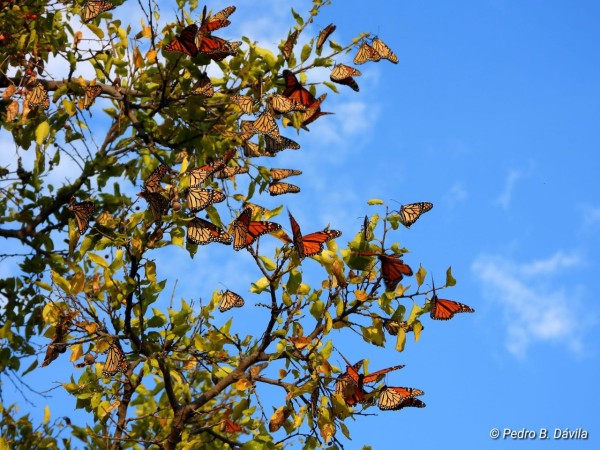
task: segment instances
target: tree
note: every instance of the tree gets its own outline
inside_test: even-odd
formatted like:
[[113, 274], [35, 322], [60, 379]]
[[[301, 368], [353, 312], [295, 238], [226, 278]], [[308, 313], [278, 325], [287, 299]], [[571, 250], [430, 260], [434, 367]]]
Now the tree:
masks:
[[[26, 416], [18, 418], [14, 405], [4, 408], [0, 427], [5, 444], [57, 446], [60, 430], [82, 441], [87, 448], [158, 447], [271, 448], [296, 438], [307, 448], [342, 444], [337, 431], [350, 436], [345, 422], [367, 408], [396, 409], [422, 405], [419, 389], [382, 386], [381, 378], [401, 365], [367, 373], [361, 361], [346, 361], [345, 370], [333, 366], [334, 336], [355, 332], [371, 345], [384, 346], [391, 335], [399, 352], [404, 348], [407, 332], [419, 339], [422, 313], [446, 320], [455, 312], [472, 312], [468, 306], [436, 298], [434, 288], [421, 290], [427, 274], [422, 267], [414, 274], [418, 287], [411, 293], [400, 282], [414, 272], [401, 258], [408, 250], [393, 242], [392, 232], [403, 225], [409, 227], [433, 206], [427, 202], [411, 204], [392, 212], [376, 199], [382, 213], [369, 216], [345, 249], [338, 250], [340, 233], [329, 228], [305, 235], [291, 213], [289, 235], [280, 225], [284, 204], [269, 211], [257, 205], [262, 195], [298, 194], [299, 188], [281, 180], [299, 173], [275, 168], [267, 160], [301, 145], [279, 133], [303, 132], [324, 114], [325, 95], [317, 96], [318, 85], [305, 85], [304, 74], [318, 67], [334, 67], [329, 81], [322, 83], [336, 93], [340, 84], [358, 91], [357, 69], [336, 63], [336, 56], [356, 51], [355, 63], [398, 59], [380, 39], [362, 34], [345, 46], [332, 41], [333, 24], [316, 36], [307, 36], [307, 27], [327, 1], [315, 0], [306, 18], [292, 10], [296, 23], [275, 54], [243, 36], [241, 42], [227, 41], [213, 34], [234, 20], [234, 7], [213, 13], [193, 2], [178, 2], [184, 17], [162, 28], [156, 4], [138, 4], [144, 18], [140, 29], [123, 28], [110, 14], [122, 5], [106, 1], [70, 2], [1, 0], [0, 6], [2, 62], [0, 86], [3, 90], [1, 121], [19, 149], [36, 151], [30, 166], [19, 158], [0, 169], [2, 218], [0, 235], [16, 249], [2, 255], [18, 262], [19, 274], [0, 279], [3, 308], [1, 374], [14, 380], [45, 366], [74, 363], [80, 378], [63, 381], [77, 408], [90, 415], [88, 422], [63, 419], [35, 425]], [[162, 251], [179, 247], [178, 257], [193, 265], [197, 252], [214, 252], [220, 243], [251, 255], [258, 274], [247, 295], [216, 288], [210, 301], [176, 300], [160, 273], [171, 263]], [[249, 303], [258, 305], [257, 323], [243, 324], [243, 316], [228, 311]], [[95, 38], [88, 41], [67, 22], [81, 18]], [[303, 268], [310, 259], [321, 268], [321, 279], [307, 280]], [[67, 158], [72, 168], [65, 181], [48, 181]], [[65, 73], [51, 77], [45, 65], [59, 61]], [[262, 391], [272, 386], [277, 390], [268, 404], [260, 401]], [[455, 283], [449, 268], [443, 288]], [[433, 294], [422, 307], [412, 301]], [[41, 363], [37, 355], [40, 342], [45, 346]], [[227, 258], [238, 258], [241, 252], [229, 251]], [[78, 75], [91, 67], [95, 76]], [[403, 300], [414, 304], [409, 313]], [[107, 106], [100, 111], [98, 97]], [[199, 25], [191, 18], [201, 14]]]

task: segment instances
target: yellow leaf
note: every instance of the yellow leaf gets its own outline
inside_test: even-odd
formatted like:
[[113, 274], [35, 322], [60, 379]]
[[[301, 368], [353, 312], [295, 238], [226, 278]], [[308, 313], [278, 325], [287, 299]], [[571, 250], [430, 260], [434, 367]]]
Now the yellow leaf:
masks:
[[142, 68], [144, 65], [144, 59], [138, 47], [134, 47], [134, 64], [136, 68]]
[[142, 36], [145, 38], [149, 38], [152, 36], [152, 32], [151, 27], [147, 26], [144, 26], [142, 32]]
[[44, 409], [44, 416], [43, 421], [44, 423], [48, 423], [50, 419], [51, 415], [49, 407], [46, 405]]
[[253, 386], [252, 382], [250, 380], [246, 379], [241, 379], [236, 382], [236, 389], [240, 391], [243, 391]]
[[368, 293], [362, 290], [356, 290], [355, 292], [355, 296], [358, 301], [362, 302], [368, 299], [369, 297]]
[[286, 377], [287, 375], [287, 371], [284, 369], [279, 369], [279, 379], [282, 379]]
[[49, 121], [44, 121], [37, 126], [35, 133], [36, 139], [35, 138], [37, 145], [42, 145], [44, 141], [48, 135], [50, 131], [50, 126], [48, 122]]
[[332, 423], [328, 422], [326, 423], [320, 424], [320, 429], [321, 435], [326, 443], [328, 443], [335, 434], [335, 427]]
[[83, 353], [83, 349], [81, 344], [76, 344], [72, 346], [71, 347], [71, 354], [70, 361], [72, 362], [76, 361], [81, 358]]
[[155, 50], [150, 50], [147, 54], [146, 58], [148, 62], [149, 63], [154, 63], [156, 60], [157, 51]]

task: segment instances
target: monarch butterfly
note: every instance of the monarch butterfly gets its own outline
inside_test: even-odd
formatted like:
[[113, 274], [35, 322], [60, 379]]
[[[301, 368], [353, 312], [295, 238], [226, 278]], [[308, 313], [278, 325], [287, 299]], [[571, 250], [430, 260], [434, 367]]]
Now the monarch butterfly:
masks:
[[187, 201], [190, 211], [194, 212], [199, 211], [215, 203], [223, 202], [226, 198], [226, 197], [222, 192], [214, 190], [204, 189], [196, 187], [190, 187], [188, 190]]
[[274, 181], [269, 184], [269, 192], [271, 196], [282, 195], [288, 193], [299, 193], [301, 189], [297, 186], [292, 184]]
[[377, 371], [367, 375], [361, 374], [358, 373], [364, 362], [362, 359], [352, 366], [347, 359], [340, 353], [347, 365], [346, 368], [346, 373], [356, 382], [361, 386], [366, 383], [372, 383], [378, 381], [384, 375], [392, 371], [401, 369], [405, 367], [404, 365], [398, 365]]
[[85, 89], [83, 102], [83, 106], [87, 111], [91, 107], [95, 100], [102, 92], [102, 87], [95, 85], [87, 86]]
[[372, 61], [376, 62], [381, 59], [381, 55], [369, 44], [365, 41], [361, 46], [358, 51], [354, 58], [353, 62], [358, 65], [366, 63], [368, 61]]
[[222, 158], [218, 159], [211, 164], [207, 164], [191, 171], [190, 174], [190, 186], [194, 187], [198, 186], [204, 182], [208, 177], [212, 175], [217, 171], [223, 169], [229, 161], [233, 158], [236, 153], [236, 149], [232, 149], [224, 154]]
[[468, 306], [464, 304], [450, 300], [442, 299], [439, 298], [434, 294], [430, 302], [431, 304], [430, 317], [435, 320], [448, 320], [452, 318], [456, 313], [461, 313], [465, 312], [470, 313], [475, 312], [475, 310]]
[[372, 41], [371, 45], [373, 49], [378, 53], [381, 58], [386, 59], [395, 64], [399, 61], [397, 57], [389, 47], [380, 39], [376, 37]]
[[282, 76], [285, 80], [286, 87], [282, 94], [283, 96], [291, 99], [307, 107], [313, 104], [316, 100], [314, 96], [305, 88], [300, 84], [296, 76], [291, 71], [286, 69], [282, 72]]
[[94, 203], [90, 201], [85, 201], [77, 203], [74, 202], [74, 198], [71, 198], [68, 208], [74, 215], [80, 235], [83, 235], [87, 230], [89, 226], [89, 221], [94, 210]]
[[265, 148], [268, 153], [272, 156], [276, 153], [285, 149], [300, 149], [300, 145], [294, 141], [286, 137], [282, 136], [272, 137], [268, 135], [265, 135]]
[[187, 241], [194, 244], [201, 245], [206, 245], [212, 242], [216, 242], [228, 245], [233, 241], [231, 235], [224, 231], [219, 227], [210, 222], [195, 216], [188, 225], [187, 234]]
[[293, 169], [284, 169], [272, 168], [269, 173], [270, 173], [272, 180], [277, 181], [287, 178], [291, 176], [301, 175], [303, 173], [299, 170]]
[[107, 354], [107, 358], [102, 372], [103, 376], [110, 377], [114, 376], [118, 372], [124, 373], [127, 371], [128, 365], [127, 359], [117, 339], [115, 339], [110, 345]]
[[292, 98], [288, 98], [282, 95], [277, 94], [273, 94], [269, 99], [269, 103], [275, 112], [284, 113], [298, 111], [302, 112], [306, 110], [306, 106], [303, 105]]
[[138, 196], [144, 198], [148, 202], [152, 216], [154, 222], [161, 222], [161, 217], [168, 212], [170, 205], [170, 201], [159, 192], [143, 191], [137, 194]]
[[198, 31], [198, 26], [195, 24], [191, 24], [183, 29], [180, 35], [175, 38], [174, 40], [167, 44], [164, 48], [166, 52], [178, 52], [183, 53], [189, 56], [195, 57], [199, 51], [197, 46], [195, 42], [196, 35]]
[[244, 299], [239, 295], [227, 289], [222, 295], [221, 301], [219, 305], [219, 311], [224, 312], [234, 307], [239, 308], [244, 306]]
[[49, 108], [50, 103], [47, 91], [41, 82], [37, 81], [29, 90], [26, 95], [26, 100], [30, 107], [42, 106], [44, 110]]
[[248, 157], [271, 156], [266, 153], [261, 152], [261, 150], [259, 144], [249, 141], [244, 141], [242, 145], [244, 156]]
[[290, 58], [299, 33], [299, 30], [294, 30], [293, 32], [289, 34], [287, 39], [283, 45], [281, 49], [282, 49], [282, 54], [283, 54], [286, 61], [289, 61]]
[[254, 121], [253, 125], [255, 132], [266, 135], [276, 139], [279, 135], [279, 129], [275, 120], [272, 115], [269, 111], [265, 111]]
[[83, 5], [83, 13], [82, 20], [83, 18], [83, 23], [87, 23], [94, 19], [102, 13], [109, 10], [115, 8], [111, 2], [103, 0], [104, 1], [89, 1]]
[[232, 102], [238, 106], [245, 114], [252, 114], [253, 110], [253, 102], [251, 97], [242, 95], [232, 95], [231, 98]]
[[248, 167], [226, 167], [214, 173], [214, 176], [219, 179], [225, 179], [230, 178], [236, 175], [241, 174], [248, 173], [249, 170]]
[[240, 41], [230, 42], [218, 37], [205, 35], [201, 33], [197, 33], [195, 37], [195, 44], [198, 52], [205, 54], [211, 59], [215, 61], [220, 61], [229, 56], [237, 55], [237, 50], [241, 43]]
[[396, 255], [378, 254], [377, 256], [381, 263], [381, 272], [387, 292], [395, 290], [398, 284], [402, 279], [404, 275], [409, 276], [413, 275], [413, 270]]
[[214, 87], [210, 79], [205, 72], [200, 77], [197, 85], [191, 92], [192, 94], [197, 95], [202, 95], [209, 98], [213, 97], [214, 93]]
[[367, 392], [354, 381], [348, 373], [344, 373], [337, 378], [335, 388], [335, 393], [341, 395], [345, 402], [349, 406], [353, 406], [358, 403], [365, 403]]
[[236, 433], [242, 431], [242, 427], [238, 424], [229, 419], [224, 419], [224, 420], [221, 424], [222, 431], [224, 431], [227, 433]]
[[[397, 336], [399, 329], [403, 329], [405, 333], [411, 332], [415, 330], [413, 324], [409, 324], [405, 321], [398, 321], [394, 320], [384, 319], [383, 321], [383, 325], [386, 330], [390, 335]], [[425, 329], [424, 328], [421, 324], [421, 329]]]
[[206, 5], [203, 11], [203, 19], [199, 31], [203, 33], [209, 33], [223, 27], [230, 25], [230, 21], [226, 19], [236, 10], [236, 6], [229, 6], [220, 11], [212, 16], [206, 17]]
[[145, 191], [154, 193], [155, 192], [160, 192], [164, 190], [161, 185], [161, 181], [169, 169], [166, 165], [160, 164], [146, 179], [144, 182], [144, 187]]
[[419, 218], [423, 214], [427, 212], [433, 208], [433, 204], [429, 202], [419, 202], [417, 203], [413, 203], [401, 206], [399, 211], [401, 222], [408, 228], [414, 224]]
[[408, 406], [409, 407], [423, 407], [426, 405], [422, 401], [415, 398], [417, 396], [424, 395], [424, 393], [421, 389], [402, 387], [392, 387], [384, 386], [379, 393], [378, 402], [378, 407], [382, 410], [398, 410]]
[[361, 72], [354, 68], [343, 64], [338, 64], [334, 66], [334, 67], [330, 75], [330, 80], [339, 84], [346, 85], [350, 87], [357, 92], [359, 91], [359, 87], [356, 81], [351, 77], [356, 76], [360, 76]]
[[249, 139], [255, 134], [256, 134], [256, 130], [254, 126], [254, 121], [242, 120], [240, 126], [240, 138], [243, 142]]
[[327, 96], [326, 92], [314, 101], [311, 105], [307, 107], [306, 111], [302, 114], [301, 123], [302, 127], [307, 127], [305, 126], [315, 121], [319, 117], [325, 115], [334, 114], [329, 112], [321, 112], [320, 106]]
[[321, 49], [321, 48], [329, 36], [336, 30], [336, 26], [332, 23], [328, 25], [319, 33], [319, 35], [317, 40], [316, 47], [317, 49]]
[[303, 236], [298, 224], [289, 211], [288, 212], [293, 235], [293, 243], [298, 255], [301, 260], [308, 256], [313, 256], [321, 253], [324, 249], [324, 244], [330, 240], [341, 236], [341, 231], [335, 230], [325, 230], [309, 234]]
[[281, 225], [273, 222], [263, 221], [251, 221], [252, 212], [251, 208], [247, 207], [234, 222], [233, 228], [234, 234], [234, 241], [233, 246], [236, 251], [249, 246], [253, 244], [257, 238], [263, 235], [277, 231], [281, 229]]

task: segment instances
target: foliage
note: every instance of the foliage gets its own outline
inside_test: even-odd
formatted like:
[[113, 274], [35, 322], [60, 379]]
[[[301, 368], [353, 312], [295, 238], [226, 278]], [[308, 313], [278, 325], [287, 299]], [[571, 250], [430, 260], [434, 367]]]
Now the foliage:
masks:
[[[144, 15], [138, 30], [112, 19], [113, 8], [123, 7], [118, 0], [84, 25], [86, 40], [73, 26], [86, 11], [84, 1], [0, 0], [0, 50], [1, 125], [14, 139], [17, 160], [0, 169], [0, 237], [22, 250], [1, 255], [16, 262], [17, 274], [1, 278], [2, 312], [0, 374], [16, 383], [31, 370], [39, 370], [39, 347], [45, 355], [40, 365], [74, 363], [80, 374], [77, 379], [62, 380], [62, 387], [74, 398], [75, 408], [89, 415], [85, 425], [66, 418], [34, 426], [27, 415], [15, 420], [15, 406], [3, 407], [0, 425], [4, 442], [26, 448], [34, 441], [41, 447], [83, 445], [87, 448], [124, 448], [155, 445], [162, 449], [204, 447], [280, 448], [290, 439], [299, 439], [306, 449], [340, 444], [338, 432], [350, 437], [346, 422], [365, 408], [372, 408], [381, 384], [368, 392], [354, 378], [350, 363], [345, 372], [331, 364], [334, 338], [357, 331], [367, 343], [383, 347], [390, 339], [398, 352], [404, 349], [407, 332], [417, 341], [423, 328], [419, 317], [431, 308], [414, 301], [432, 292], [422, 288], [426, 273], [422, 267], [415, 275], [416, 290], [384, 274], [379, 263], [386, 256], [398, 262], [405, 252], [391, 236], [404, 222], [401, 212], [377, 206], [382, 213], [370, 216], [345, 249], [339, 250], [340, 240], [327, 240], [324, 250], [311, 258], [322, 270], [321, 280], [309, 280], [302, 270], [308, 259], [298, 257], [299, 237], [275, 230], [245, 247], [253, 259], [259, 274], [242, 301], [260, 306], [252, 332], [240, 332], [241, 313], [223, 321], [223, 293], [216, 290], [208, 303], [174, 297], [160, 271], [170, 263], [163, 250], [179, 248], [178, 257], [192, 263], [197, 252], [210, 252], [217, 244], [201, 247], [204, 243], [247, 238], [240, 219], [228, 228], [224, 225], [250, 205], [252, 221], [276, 221], [284, 206], [268, 211], [254, 205], [273, 183], [273, 175], [261, 157], [275, 157], [287, 141], [279, 135], [279, 124], [264, 130], [259, 122], [239, 121], [244, 115], [233, 96], [243, 95], [250, 113], [263, 115], [269, 127], [279, 119], [284, 131], [302, 133], [308, 124], [319, 117], [321, 103], [311, 103], [312, 112], [276, 113], [267, 104], [286, 90], [281, 74], [287, 67], [303, 81], [306, 72], [318, 67], [333, 67], [336, 56], [357, 50], [369, 35], [364, 33], [345, 46], [329, 39], [329, 45], [316, 49], [316, 37], [306, 36], [308, 26], [327, 1], [315, 0], [306, 17], [292, 10], [298, 47], [286, 36], [277, 54], [242, 36], [243, 45], [228, 43], [218, 49], [228, 55], [200, 52], [195, 56], [163, 51], [201, 11], [195, 1], [177, 3], [186, 8], [181, 23], [161, 27], [159, 10], [153, 2], [135, 4]], [[226, 198], [199, 206], [214, 229], [193, 219], [191, 195], [205, 195], [204, 188], [222, 192]], [[335, 392], [339, 373], [349, 376], [359, 403], [353, 405], [345, 390]], [[278, 404], [262, 405], [259, 394], [269, 385], [281, 390]], [[66, 182], [52, 175], [65, 165], [70, 167]], [[45, 68], [51, 64], [64, 70], [60, 77]], [[193, 94], [207, 87], [207, 78], [215, 93]], [[257, 244], [281, 240], [275, 249]], [[108, 351], [109, 362], [96, 361], [97, 356]], [[195, 175], [206, 178], [196, 186], [190, 186]], [[208, 46], [213, 29], [201, 37]], [[446, 285], [456, 284], [448, 269]], [[323, 84], [338, 92], [338, 86], [326, 80]], [[316, 97], [317, 85], [310, 85], [310, 95]], [[90, 214], [84, 201], [92, 202], [94, 212]], [[241, 306], [238, 298], [231, 297], [234, 307]], [[188, 238], [195, 226], [198, 238]], [[71, 437], [58, 440], [64, 430]]]

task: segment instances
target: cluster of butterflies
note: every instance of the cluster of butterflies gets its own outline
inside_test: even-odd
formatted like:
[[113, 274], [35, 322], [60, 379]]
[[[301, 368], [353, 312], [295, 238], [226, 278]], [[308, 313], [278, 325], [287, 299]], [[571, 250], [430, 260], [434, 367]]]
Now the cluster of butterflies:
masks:
[[416, 397], [424, 395], [423, 391], [417, 388], [393, 386], [384, 386], [378, 391], [367, 392], [364, 386], [380, 381], [385, 374], [397, 370], [402, 369], [405, 365], [397, 365], [371, 373], [367, 375], [359, 372], [365, 360], [361, 360], [353, 365], [349, 363], [343, 355], [342, 355], [347, 365], [344, 373], [337, 378], [335, 386], [335, 393], [340, 395], [348, 406], [353, 406], [359, 404], [371, 405], [376, 399], [378, 407], [382, 410], [398, 410], [408, 407], [426, 407], [425, 403]]

